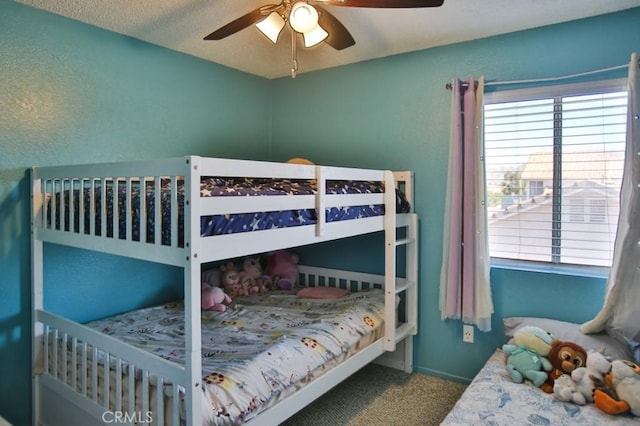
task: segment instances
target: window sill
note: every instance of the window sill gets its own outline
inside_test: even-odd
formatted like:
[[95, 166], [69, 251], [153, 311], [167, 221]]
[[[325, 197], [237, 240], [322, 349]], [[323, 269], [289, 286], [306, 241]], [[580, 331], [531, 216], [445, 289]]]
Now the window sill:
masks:
[[598, 278], [607, 279], [609, 274], [610, 268], [606, 267], [576, 265], [557, 265], [541, 262], [524, 261], [504, 259], [499, 259], [491, 258], [491, 269], [519, 270], [519, 271], [543, 273], [561, 275], [575, 276], [591, 278]]

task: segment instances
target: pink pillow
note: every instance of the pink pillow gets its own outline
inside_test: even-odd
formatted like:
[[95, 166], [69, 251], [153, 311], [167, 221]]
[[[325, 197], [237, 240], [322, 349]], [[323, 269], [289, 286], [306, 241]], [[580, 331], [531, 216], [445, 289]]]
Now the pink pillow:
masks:
[[328, 299], [339, 298], [349, 294], [349, 290], [333, 287], [308, 287], [302, 289], [298, 291], [297, 296], [305, 298]]

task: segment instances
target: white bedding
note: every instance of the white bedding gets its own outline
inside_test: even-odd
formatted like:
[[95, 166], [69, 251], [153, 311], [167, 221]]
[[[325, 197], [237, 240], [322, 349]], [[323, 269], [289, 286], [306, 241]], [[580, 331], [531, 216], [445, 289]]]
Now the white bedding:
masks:
[[506, 370], [506, 355], [501, 349], [497, 349], [473, 380], [442, 424], [443, 426], [498, 425], [502, 426], [531, 425], [567, 426], [580, 425], [590, 426], [615, 425], [640, 425], [640, 419], [627, 415], [612, 416], [601, 411], [592, 404], [582, 406], [557, 400], [552, 394], [547, 394], [530, 383], [513, 383]]

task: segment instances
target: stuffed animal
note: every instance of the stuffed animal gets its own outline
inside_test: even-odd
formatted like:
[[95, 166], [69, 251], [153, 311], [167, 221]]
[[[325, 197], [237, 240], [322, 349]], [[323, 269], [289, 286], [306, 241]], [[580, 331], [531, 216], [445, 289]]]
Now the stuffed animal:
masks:
[[591, 403], [593, 402], [593, 394], [597, 384], [602, 384], [604, 381], [604, 375], [611, 369], [611, 361], [606, 357], [602, 351], [589, 350], [587, 353], [586, 366], [577, 368], [571, 372], [571, 378], [576, 384], [577, 391], [583, 395], [586, 402]]
[[288, 160], [287, 159], [287, 163], [292, 164], [312, 165], [314, 165], [314, 163], [309, 160], [305, 158], [297, 157], [295, 157]]
[[201, 306], [202, 310], [212, 310], [222, 312], [224, 312], [228, 307], [224, 304], [228, 304], [232, 302], [231, 298], [220, 288], [211, 286], [203, 281], [201, 287]]
[[578, 391], [576, 384], [569, 374], [563, 374], [554, 380], [553, 391], [554, 396], [559, 400], [565, 402], [571, 402], [580, 405], [586, 405], [586, 398]]
[[274, 287], [284, 290], [292, 290], [297, 283], [299, 274], [297, 265], [299, 260], [298, 256], [294, 253], [282, 250], [271, 253], [267, 259], [267, 274], [272, 278]]
[[224, 290], [231, 298], [235, 298], [239, 296], [244, 296], [249, 294], [247, 289], [243, 288], [239, 280], [239, 272], [237, 268], [233, 262], [228, 262], [227, 264], [220, 267], [220, 281]]
[[629, 413], [635, 416], [640, 416], [640, 367], [633, 362], [625, 360], [615, 360], [611, 362], [611, 371], [605, 374], [604, 378], [605, 385], [601, 387], [597, 387], [594, 392], [594, 404], [603, 411], [609, 414], [616, 414]]
[[506, 366], [512, 380], [517, 383], [521, 383], [526, 379], [530, 380], [536, 387], [540, 387], [544, 383], [547, 378], [547, 371], [551, 370], [552, 366], [546, 357], [551, 349], [553, 338], [544, 330], [535, 326], [524, 326], [515, 332], [513, 337], [515, 345], [509, 344], [505, 344], [502, 349], [508, 356]]
[[587, 354], [584, 348], [577, 344], [572, 342], [555, 340], [552, 344], [552, 347], [547, 357], [552, 367], [545, 382], [540, 388], [547, 393], [554, 393], [554, 380], [564, 374], [568, 375], [578, 367], [584, 367], [586, 364]]
[[242, 269], [239, 273], [238, 279], [243, 290], [250, 294], [258, 293], [261, 289], [256, 281], [262, 277], [263, 273], [259, 258], [248, 257], [244, 259]]
[[214, 287], [221, 287], [220, 278], [220, 270], [217, 268], [213, 268], [202, 271], [201, 281], [206, 283]]
[[272, 281], [270, 277], [266, 275], [262, 276], [256, 280], [256, 285], [258, 288], [258, 293], [261, 294], [266, 294], [268, 291], [272, 286]]

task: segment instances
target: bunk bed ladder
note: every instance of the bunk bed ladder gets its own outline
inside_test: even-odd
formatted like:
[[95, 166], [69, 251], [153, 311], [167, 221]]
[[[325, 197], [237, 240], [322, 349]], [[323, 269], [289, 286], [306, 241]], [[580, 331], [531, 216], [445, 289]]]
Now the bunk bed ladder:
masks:
[[[399, 342], [404, 341], [405, 360], [410, 360], [412, 355], [412, 340], [410, 336], [415, 335], [417, 331], [417, 289], [418, 276], [417, 272], [418, 260], [417, 217], [414, 213], [406, 215], [408, 219], [399, 224], [395, 214], [384, 214], [385, 242], [385, 326], [384, 349], [388, 351], [394, 351]], [[391, 212], [395, 211], [396, 197], [395, 190], [385, 190], [385, 212]], [[397, 250], [404, 246], [404, 278], [397, 277]], [[395, 188], [396, 179], [392, 172], [385, 171], [385, 188]], [[409, 202], [414, 203], [411, 196], [412, 176], [404, 177], [409, 187]], [[399, 303], [404, 303], [404, 310], [400, 311], [397, 307]], [[412, 365], [405, 365], [405, 369], [410, 371]], [[401, 311], [405, 315], [402, 317], [398, 316]]]

